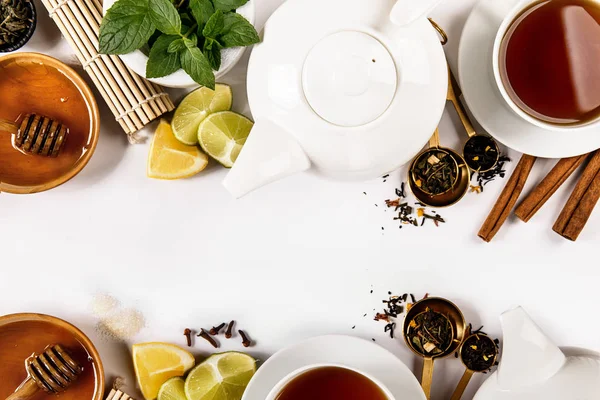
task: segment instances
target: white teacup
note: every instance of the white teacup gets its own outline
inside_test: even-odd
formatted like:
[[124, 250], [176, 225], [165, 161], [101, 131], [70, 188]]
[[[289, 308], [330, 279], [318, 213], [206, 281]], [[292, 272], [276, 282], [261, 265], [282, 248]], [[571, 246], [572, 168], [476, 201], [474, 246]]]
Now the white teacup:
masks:
[[498, 30], [495, 40], [493, 50], [493, 71], [495, 80], [498, 88], [504, 100], [513, 111], [524, 120], [534, 125], [544, 129], [556, 131], [571, 131], [593, 125], [600, 126], [600, 114], [597, 118], [576, 124], [556, 124], [539, 119], [523, 110], [511, 97], [502, 77], [502, 68], [500, 64], [504, 62], [502, 51], [503, 40], [513, 25], [518, 16], [535, 4], [540, 3], [540, 0], [521, 0], [516, 5], [505, 17]]
[[372, 376], [364, 372], [348, 366], [337, 364], [312, 364], [296, 370], [291, 373], [278, 382], [268, 395], [265, 400], [275, 400], [285, 387], [296, 378], [310, 371], [317, 369], [330, 367], [341, 368], [360, 374], [375, 384], [383, 393], [385, 395], [387, 400], [395, 400], [395, 399], [391, 392], [378, 380]]

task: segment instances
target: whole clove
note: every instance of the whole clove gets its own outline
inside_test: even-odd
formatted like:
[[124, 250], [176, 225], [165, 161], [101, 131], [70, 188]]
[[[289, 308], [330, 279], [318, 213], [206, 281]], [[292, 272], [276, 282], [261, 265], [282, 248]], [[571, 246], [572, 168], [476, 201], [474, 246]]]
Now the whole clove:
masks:
[[228, 325], [225, 335], [226, 338], [229, 339], [232, 337], [232, 333], [235, 322], [233, 319]]
[[219, 334], [220, 330], [226, 325], [225, 323], [221, 323], [221, 324], [215, 327], [214, 326], [210, 329], [209, 333], [214, 336]]
[[251, 346], [251, 341], [243, 330], [238, 330], [238, 332], [240, 335], [242, 339], [242, 343], [245, 348], [246, 346], [246, 348]]
[[215, 339], [211, 336], [210, 336], [208, 332], [203, 329], [201, 329], [201, 331], [197, 336], [202, 338], [209, 342], [214, 348], [218, 348], [219, 346]]
[[188, 328], [187, 327], [184, 331], [184, 335], [186, 338], [187, 342], [187, 346], [190, 347], [192, 346], [192, 337], [191, 339], [192, 331]]

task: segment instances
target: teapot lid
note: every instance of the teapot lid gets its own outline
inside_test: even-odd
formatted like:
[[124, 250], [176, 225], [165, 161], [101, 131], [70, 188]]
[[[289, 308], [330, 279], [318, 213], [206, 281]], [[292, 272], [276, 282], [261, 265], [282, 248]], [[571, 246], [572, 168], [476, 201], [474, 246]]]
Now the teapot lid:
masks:
[[323, 119], [338, 126], [351, 127], [365, 125], [379, 118], [390, 107], [396, 92], [398, 79], [396, 66], [391, 55], [381, 42], [367, 33], [355, 31], [343, 31], [329, 35], [316, 44], [309, 53], [304, 64], [302, 77], [304, 94], [312, 109]]

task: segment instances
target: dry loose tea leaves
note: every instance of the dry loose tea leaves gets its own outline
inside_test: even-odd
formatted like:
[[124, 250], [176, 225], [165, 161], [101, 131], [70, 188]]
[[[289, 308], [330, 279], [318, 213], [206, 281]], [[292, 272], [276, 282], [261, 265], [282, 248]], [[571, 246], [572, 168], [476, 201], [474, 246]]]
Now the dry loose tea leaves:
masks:
[[498, 162], [494, 168], [488, 171], [484, 172], [473, 172], [471, 176], [472, 181], [475, 176], [479, 189], [474, 191], [477, 193], [483, 192], [485, 186], [489, 183], [495, 180], [499, 177], [504, 178], [506, 174], [506, 171], [504, 167], [506, 162], [511, 162], [510, 158], [504, 155], [500, 155]]
[[458, 165], [455, 159], [449, 154], [443, 151], [433, 150], [422, 155], [415, 164], [414, 169], [414, 183], [424, 192], [431, 195], [437, 195], [446, 192], [452, 188], [457, 180], [458, 174]]
[[409, 341], [415, 350], [424, 355], [437, 355], [443, 353], [451, 346], [453, 338], [453, 330], [449, 318], [440, 313], [427, 308], [426, 311], [416, 315], [409, 323], [407, 332]]
[[33, 22], [30, 8], [27, 5], [27, 0], [0, 0], [0, 46], [10, 46], [16, 44], [23, 36]]

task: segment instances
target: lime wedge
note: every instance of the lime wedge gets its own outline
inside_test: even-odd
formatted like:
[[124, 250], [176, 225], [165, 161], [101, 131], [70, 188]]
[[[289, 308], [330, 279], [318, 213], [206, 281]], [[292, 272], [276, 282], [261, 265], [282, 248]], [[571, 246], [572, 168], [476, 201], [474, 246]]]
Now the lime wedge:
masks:
[[184, 389], [185, 381], [181, 377], [176, 377], [170, 379], [162, 385], [158, 394], [158, 400], [187, 400]]
[[188, 400], [241, 400], [243, 394], [249, 382], [256, 370], [256, 362], [252, 357], [246, 354], [237, 352], [230, 352], [213, 355], [195, 368], [190, 372], [185, 382], [185, 393]]
[[205, 118], [200, 125], [198, 129], [198, 140], [201, 146], [209, 155], [227, 168], [231, 168], [235, 162], [253, 126], [253, 122], [241, 115], [230, 111], [225, 111], [212, 114]]
[[183, 143], [189, 145], [194, 145], [198, 143], [197, 132], [200, 123], [209, 115], [216, 112], [230, 110], [232, 105], [232, 90], [228, 85], [222, 84], [217, 84], [214, 91], [205, 87], [200, 88], [187, 95], [182, 101], [175, 112], [172, 122], [172, 128], [176, 138]]

